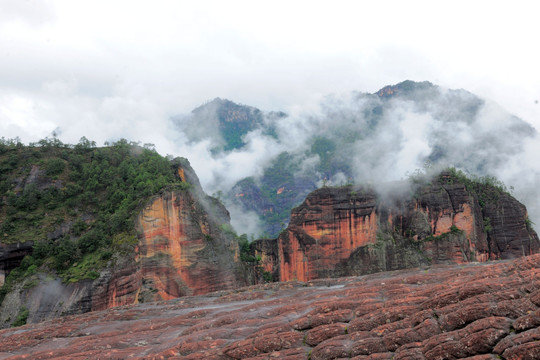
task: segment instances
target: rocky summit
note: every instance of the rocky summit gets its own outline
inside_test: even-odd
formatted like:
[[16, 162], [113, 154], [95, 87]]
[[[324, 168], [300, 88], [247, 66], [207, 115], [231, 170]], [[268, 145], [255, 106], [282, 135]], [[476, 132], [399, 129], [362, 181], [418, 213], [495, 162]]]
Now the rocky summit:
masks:
[[530, 223], [525, 207], [506, 192], [496, 186], [470, 180], [453, 170], [444, 172], [428, 181], [420, 181], [411, 187], [400, 183], [385, 191], [351, 186], [325, 187], [312, 192], [303, 203], [292, 211], [290, 225], [274, 240], [256, 240], [252, 246], [253, 255], [261, 257], [261, 267], [279, 281], [299, 280], [304, 281], [321, 278], [367, 274], [375, 272], [410, 268], [424, 265], [460, 263], [512, 258], [537, 253], [540, 249], [540, 242]]
[[361, 276], [303, 282], [297, 281], [259, 285], [154, 303], [124, 306], [32, 324], [0, 331], [0, 359], [7, 359], [215, 359], [227, 360], [238, 359], [395, 359], [539, 359], [540, 352], [540, 254], [515, 259], [463, 265], [438, 265], [421, 269], [394, 271]]

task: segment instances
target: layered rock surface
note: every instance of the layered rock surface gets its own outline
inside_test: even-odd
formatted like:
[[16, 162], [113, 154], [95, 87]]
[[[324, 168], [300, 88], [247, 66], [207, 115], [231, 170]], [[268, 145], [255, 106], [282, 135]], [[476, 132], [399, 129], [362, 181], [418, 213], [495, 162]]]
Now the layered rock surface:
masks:
[[289, 226], [280, 234], [275, 245], [255, 243], [252, 247], [254, 254], [261, 257], [263, 267], [281, 281], [296, 280], [303, 281], [328, 277], [355, 275], [441, 263], [449, 264], [512, 258], [537, 253], [540, 249], [540, 242], [537, 235], [530, 227], [525, 207], [511, 196], [488, 185], [483, 185], [478, 192], [466, 189], [465, 184], [458, 182], [448, 173], [444, 173], [430, 184], [417, 187], [413, 196], [391, 191], [382, 196], [372, 191], [347, 186], [338, 188], [322, 188], [311, 193], [301, 205], [293, 210]]
[[165, 302], [124, 306], [0, 331], [0, 359], [76, 359], [99, 358], [170, 359], [313, 359], [458, 359], [537, 359], [540, 355], [540, 254], [517, 259], [488, 262], [482, 264], [438, 265], [426, 269], [404, 270], [353, 277], [302, 282], [275, 283], [213, 293], [203, 296], [189, 296]]

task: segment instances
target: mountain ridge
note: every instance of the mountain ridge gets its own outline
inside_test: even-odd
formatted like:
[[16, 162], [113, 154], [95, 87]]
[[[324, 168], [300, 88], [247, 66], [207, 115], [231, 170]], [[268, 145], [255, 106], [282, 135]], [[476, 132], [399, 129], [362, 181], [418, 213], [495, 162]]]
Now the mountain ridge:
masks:
[[[209, 119], [217, 133], [195, 133], [218, 137], [211, 154], [228, 161], [227, 156], [243, 155], [257, 135], [269, 145], [285, 146], [298, 129], [309, 135], [269, 160], [260, 175], [241, 179], [221, 199], [206, 195], [187, 158], [167, 159], [156, 153], [152, 144], [142, 146], [124, 139], [101, 148], [84, 137], [77, 145], [67, 145], [54, 138], [25, 146], [18, 141], [1, 139], [0, 146], [1, 189], [0, 248], [0, 326], [4, 327], [71, 314], [128, 304], [175, 298], [273, 281], [305, 280], [361, 274], [444, 263], [462, 263], [528, 255], [538, 252], [538, 239], [526, 209], [492, 176], [469, 177], [453, 168], [439, 176], [443, 160], [454, 148], [444, 145], [446, 126], [464, 127], [467, 132], [480, 127], [485, 104], [470, 93], [443, 89], [428, 83], [405, 82], [386, 88], [384, 98], [376, 94], [355, 94], [347, 104], [336, 98], [326, 101], [321, 114], [306, 118], [300, 123], [283, 113], [265, 113], [253, 108], [218, 99], [194, 112], [199, 120]], [[427, 175], [414, 172], [408, 181], [393, 189], [382, 183], [386, 172], [377, 170], [378, 164], [400, 165], [385, 157], [409, 145], [402, 142], [409, 126], [424, 120], [442, 127], [431, 133], [435, 142], [425, 154]], [[248, 242], [249, 234], [238, 235], [231, 225], [228, 208], [231, 198], [248, 210], [259, 212], [276, 234], [273, 238]], [[482, 169], [519, 153], [520, 143], [501, 147], [495, 142], [487, 144], [489, 156], [474, 153], [463, 160], [479, 157], [476, 163]], [[519, 135], [535, 136], [519, 119], [503, 116], [508, 132], [503, 134], [507, 143]], [[501, 138], [501, 134], [489, 128], [459, 151], [464, 153], [484, 143], [485, 137]], [[219, 124], [231, 124], [235, 138], [224, 137]], [[374, 182], [358, 176], [358, 170], [372, 178]], [[365, 188], [354, 187], [352, 183], [367, 184]], [[247, 123], [243, 130], [235, 125]]]
[[467, 179], [463, 173], [452, 169], [432, 178], [428, 176], [416, 181], [411, 188], [414, 196], [403, 196], [404, 189], [399, 187], [383, 196], [372, 189], [350, 185], [336, 188], [324, 187], [309, 194], [303, 203], [292, 210], [289, 226], [274, 240], [256, 240], [252, 245], [252, 255], [260, 257], [264, 271], [273, 274], [274, 279], [280, 281], [298, 280], [303, 281], [329, 277], [357, 275], [444, 263], [456, 263], [494, 260], [529, 255], [540, 252], [540, 240], [531, 227], [525, 207], [510, 196], [501, 185], [489, 178], [477, 182]]
[[[526, 199], [536, 192], [533, 182], [524, 182], [525, 169], [513, 168], [509, 173], [507, 163], [522, 163], [528, 142], [539, 139], [536, 130], [529, 124], [465, 90], [446, 89], [428, 82], [407, 81], [384, 87], [374, 93], [355, 92], [344, 95], [326, 96], [311, 112], [286, 114], [278, 116], [227, 100], [213, 101], [206, 111], [205, 117], [188, 116], [176, 123], [177, 131], [193, 141], [199, 141], [203, 138], [190, 136], [190, 124], [196, 123], [204, 132], [204, 137], [212, 150], [211, 161], [230, 161], [242, 157], [252, 169], [249, 176], [242, 177], [220, 173], [215, 175], [215, 180], [205, 180], [205, 187], [215, 194], [219, 193], [228, 207], [238, 209], [245, 214], [255, 214], [260, 224], [257, 228], [236, 224], [242, 231], [264, 237], [275, 237], [288, 223], [291, 209], [301, 203], [306, 195], [324, 184], [337, 186], [349, 183], [376, 183], [381, 179], [398, 180], [427, 164], [440, 170], [449, 167], [456, 167], [473, 174], [503, 176], [507, 183], [521, 184], [519, 198]], [[253, 127], [241, 133], [242, 145], [231, 151], [222, 150], [224, 135], [216, 125], [206, 127], [204, 123], [213, 124], [232, 106], [247, 113], [257, 112], [257, 117], [252, 116]], [[276, 150], [256, 152], [255, 147], [261, 144]], [[535, 204], [529, 206], [534, 219], [540, 216]], [[233, 125], [235, 117], [231, 116], [225, 122]], [[220, 110], [218, 104], [228, 104]]]

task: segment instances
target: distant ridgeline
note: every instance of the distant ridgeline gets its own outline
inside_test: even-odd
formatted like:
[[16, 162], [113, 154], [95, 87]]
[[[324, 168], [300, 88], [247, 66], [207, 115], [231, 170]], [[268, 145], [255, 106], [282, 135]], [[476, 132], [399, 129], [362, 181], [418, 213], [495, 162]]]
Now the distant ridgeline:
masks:
[[[262, 223], [262, 237], [276, 237], [288, 224], [292, 208], [299, 205], [309, 193], [324, 184], [332, 186], [383, 180], [369, 178], [369, 174], [377, 174], [383, 178], [391, 172], [393, 167], [404, 160], [399, 157], [409, 140], [403, 129], [410, 128], [405, 122], [414, 120], [415, 128], [420, 122], [428, 121], [423, 140], [430, 151], [421, 162], [428, 162], [441, 168], [451, 165], [479, 175], [487, 175], [520, 152], [523, 140], [537, 135], [535, 129], [519, 118], [499, 110], [495, 114], [485, 111], [486, 102], [465, 90], [446, 90], [427, 82], [405, 81], [396, 85], [386, 86], [374, 94], [353, 93], [347, 98], [329, 96], [321, 102], [319, 111], [313, 114], [288, 115], [282, 112], [264, 112], [250, 106], [240, 105], [227, 100], [217, 99], [197, 108], [188, 116], [175, 118], [178, 131], [184, 133], [190, 142], [209, 141], [216, 160], [232, 152], [245, 152], [248, 157], [251, 151], [247, 143], [251, 137], [265, 137], [286, 150], [265, 160], [261, 174], [241, 179], [231, 188], [221, 188], [226, 204], [238, 203], [244, 210], [255, 211]], [[496, 116], [497, 126], [487, 127], [484, 116]], [[293, 130], [301, 134], [297, 140], [289, 135]]]

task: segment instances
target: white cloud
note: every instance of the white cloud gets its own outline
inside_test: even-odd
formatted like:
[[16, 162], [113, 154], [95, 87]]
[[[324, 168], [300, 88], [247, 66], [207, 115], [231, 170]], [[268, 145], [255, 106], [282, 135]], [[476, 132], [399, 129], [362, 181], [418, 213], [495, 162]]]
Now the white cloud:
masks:
[[[223, 2], [207, 1], [189, 5], [173, 1], [159, 1], [151, 4], [139, 1], [91, 2], [54, 1], [50, 2], [3, 0], [0, 18], [0, 43], [3, 54], [0, 58], [0, 71], [5, 91], [26, 91], [28, 97], [43, 97], [43, 84], [66, 81], [77, 81], [77, 94], [99, 100], [109, 96], [141, 99], [127, 89], [137, 88], [167, 116], [186, 111], [205, 101], [218, 96], [268, 109], [288, 109], [316, 95], [354, 90], [374, 91], [385, 85], [406, 79], [429, 80], [454, 89], [463, 87], [493, 99], [511, 111], [527, 117], [532, 122], [538, 118], [540, 106], [534, 106], [534, 101], [540, 97], [538, 86], [540, 57], [534, 46], [539, 26], [530, 3], [517, 1], [510, 6], [491, 2], [455, 2], [450, 6], [426, 1], [369, 3], [345, 1], [337, 3], [300, 1], [295, 3], [279, 1], [265, 4], [242, 1]], [[52, 106], [64, 107], [67, 99]]]
[[22, 1], [18, 0], [2, 0], [0, 7], [1, 8], [0, 15], [0, 27], [9, 23], [14, 23], [21, 22], [26, 24], [26, 25], [38, 27], [54, 20], [54, 9], [52, 3], [46, 0], [26, 0]]

